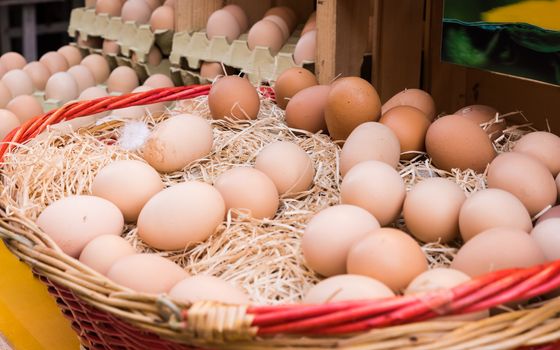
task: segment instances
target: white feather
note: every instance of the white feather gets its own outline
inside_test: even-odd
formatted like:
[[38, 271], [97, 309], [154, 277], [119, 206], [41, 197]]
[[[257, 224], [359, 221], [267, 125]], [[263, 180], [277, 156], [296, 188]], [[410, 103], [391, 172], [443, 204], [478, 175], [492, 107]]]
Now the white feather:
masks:
[[131, 121], [123, 125], [121, 135], [118, 141], [119, 144], [122, 148], [130, 151], [134, 151], [139, 149], [143, 146], [150, 134], [150, 131], [146, 123], [139, 121]]

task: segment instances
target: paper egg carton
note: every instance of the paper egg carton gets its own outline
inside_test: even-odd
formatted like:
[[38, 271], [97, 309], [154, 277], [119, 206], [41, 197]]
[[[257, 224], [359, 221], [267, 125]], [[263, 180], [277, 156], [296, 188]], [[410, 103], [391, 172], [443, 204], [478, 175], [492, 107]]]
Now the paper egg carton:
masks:
[[[294, 63], [293, 54], [301, 31], [297, 30], [288, 40], [277, 54], [273, 55], [268, 47], [257, 46], [253, 51], [249, 49], [247, 41], [247, 33], [243, 34], [236, 40], [229, 44], [224, 36], [215, 36], [210, 41], [204, 31], [191, 33], [183, 32], [174, 33], [173, 45], [170, 57], [171, 64], [182, 69], [193, 70], [199, 69], [202, 62], [220, 62], [226, 65], [239, 69], [247, 75], [251, 82], [255, 83], [275, 81], [280, 74], [290, 68], [303, 66]], [[314, 63], [312, 62], [304, 62], [305, 67]]]

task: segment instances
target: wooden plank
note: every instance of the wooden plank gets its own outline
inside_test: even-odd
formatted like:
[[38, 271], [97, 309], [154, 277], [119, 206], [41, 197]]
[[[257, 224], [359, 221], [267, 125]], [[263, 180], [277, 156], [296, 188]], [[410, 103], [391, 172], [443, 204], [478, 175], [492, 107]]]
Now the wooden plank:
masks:
[[223, 0], [177, 0], [177, 6], [175, 14], [175, 26], [177, 32], [184, 31], [190, 32], [200, 30], [206, 27], [207, 20], [211, 13], [225, 5]]
[[316, 63], [315, 64], [316, 73], [321, 84], [329, 84], [336, 76], [359, 76], [364, 55], [367, 51], [369, 35], [368, 31], [370, 11], [368, 1], [364, 10], [364, 1], [356, 0], [317, 0], [317, 22], [318, 30]]
[[9, 15], [9, 11], [7, 7], [0, 7], [0, 52], [7, 52], [12, 50], [11, 43], [11, 39], [8, 31], [10, 27]]
[[23, 56], [27, 59], [28, 63], [37, 59], [37, 31], [36, 14], [36, 10], [35, 5], [24, 5], [22, 8], [22, 29], [23, 33], [22, 38]]

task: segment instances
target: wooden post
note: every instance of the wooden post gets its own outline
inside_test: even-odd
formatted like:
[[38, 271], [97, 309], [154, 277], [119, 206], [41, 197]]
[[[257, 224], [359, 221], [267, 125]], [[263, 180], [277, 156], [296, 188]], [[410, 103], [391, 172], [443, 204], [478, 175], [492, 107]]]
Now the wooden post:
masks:
[[181, 32], [185, 31], [190, 32], [205, 29], [208, 18], [212, 12], [216, 11], [224, 5], [224, 0], [177, 0], [175, 16], [175, 22], [176, 32]]
[[321, 84], [329, 84], [336, 76], [359, 76], [364, 55], [368, 46], [370, 6], [370, 2], [361, 0], [317, 0], [317, 25], [318, 29], [316, 61], [315, 65], [316, 73]]
[[37, 59], [37, 34], [36, 11], [36, 4], [29, 4], [27, 5], [23, 5], [22, 10], [22, 29], [23, 55], [29, 62]]

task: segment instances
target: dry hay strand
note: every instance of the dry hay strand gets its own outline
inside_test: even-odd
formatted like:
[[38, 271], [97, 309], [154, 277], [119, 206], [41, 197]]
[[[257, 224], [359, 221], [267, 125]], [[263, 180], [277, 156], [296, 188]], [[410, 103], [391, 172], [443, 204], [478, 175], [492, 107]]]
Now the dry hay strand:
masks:
[[[285, 125], [283, 111], [270, 101], [263, 99], [258, 120], [238, 122], [211, 119], [206, 96], [191, 100], [178, 102], [165, 116], [146, 116], [143, 121], [151, 128], [164, 118], [182, 113], [190, 113], [203, 116], [212, 122], [214, 133], [214, 146], [211, 154], [190, 164], [182, 171], [161, 175], [166, 186], [190, 180], [198, 180], [212, 184], [219, 175], [233, 167], [252, 166], [258, 153], [266, 144], [276, 141], [288, 141], [296, 143], [306, 151], [313, 160], [316, 172], [312, 188], [293, 197], [282, 197], [277, 215], [272, 219], [256, 220], [242, 216], [234, 220], [230, 211], [225, 221], [209, 239], [179, 251], [155, 251], [140, 240], [135, 225], [126, 225], [123, 235], [139, 252], [155, 252], [175, 262], [192, 274], [211, 274], [241, 286], [255, 304], [297, 303], [309, 288], [321, 279], [306, 267], [300, 247], [301, 237], [307, 223], [316, 212], [339, 203], [339, 188], [341, 180], [338, 169], [340, 148], [325, 135], [291, 129]], [[116, 160], [133, 159], [142, 160], [138, 153], [125, 150], [117, 144], [126, 121], [112, 121], [68, 134], [47, 133], [7, 153], [2, 166], [0, 193], [6, 204], [8, 213], [17, 213], [32, 222], [47, 205], [66, 196], [91, 193], [92, 180], [101, 168]], [[398, 169], [408, 189], [426, 177], [446, 177], [458, 183], [468, 194], [485, 188], [484, 174], [477, 174], [472, 171], [454, 171], [450, 173], [435, 168], [426, 154], [420, 153], [412, 160], [400, 162]], [[436, 242], [422, 245], [431, 267], [449, 266], [460, 242], [453, 242], [447, 246]], [[528, 128], [524, 127], [510, 127], [495, 144], [497, 151], [507, 150]], [[394, 226], [407, 230], [401, 217]]]

